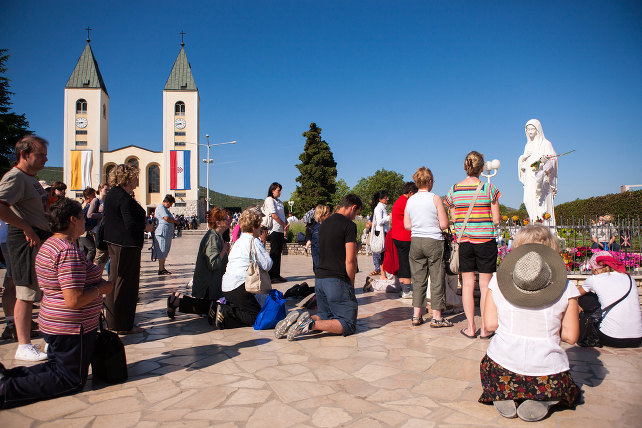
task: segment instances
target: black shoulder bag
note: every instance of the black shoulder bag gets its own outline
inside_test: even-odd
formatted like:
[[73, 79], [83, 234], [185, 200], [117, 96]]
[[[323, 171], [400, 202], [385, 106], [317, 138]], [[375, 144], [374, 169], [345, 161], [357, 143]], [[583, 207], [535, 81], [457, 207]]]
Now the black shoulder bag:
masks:
[[582, 347], [602, 347], [599, 337], [599, 327], [603, 319], [609, 311], [627, 297], [631, 291], [633, 285], [631, 276], [629, 275], [630, 282], [630, 287], [628, 291], [625, 295], [615, 302], [603, 309], [597, 308], [591, 312], [581, 311], [579, 315], [580, 333], [576, 344]]
[[94, 350], [93, 355], [91, 359], [92, 375], [108, 383], [118, 383], [126, 381], [128, 377], [126, 357], [124, 346], [117, 333], [107, 330], [103, 325], [104, 317], [102, 311], [99, 317], [99, 327]]

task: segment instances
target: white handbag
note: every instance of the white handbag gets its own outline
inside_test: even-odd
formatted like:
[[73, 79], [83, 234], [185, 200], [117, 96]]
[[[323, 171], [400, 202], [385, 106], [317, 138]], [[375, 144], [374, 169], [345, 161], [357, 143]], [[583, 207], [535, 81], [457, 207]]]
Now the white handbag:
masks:
[[268, 229], [268, 231], [271, 231], [273, 224], [273, 218], [271, 214], [268, 214], [266, 207], [266, 203], [268, 198], [267, 197], [261, 209], [261, 210], [264, 215], [264, 216], [261, 223], [261, 227]]
[[254, 294], [268, 294], [272, 288], [271, 283], [271, 279], [268, 272], [263, 269], [257, 261], [256, 252], [254, 245], [255, 238], [251, 238], [250, 257], [250, 261], [246, 273], [245, 288], [247, 292]]

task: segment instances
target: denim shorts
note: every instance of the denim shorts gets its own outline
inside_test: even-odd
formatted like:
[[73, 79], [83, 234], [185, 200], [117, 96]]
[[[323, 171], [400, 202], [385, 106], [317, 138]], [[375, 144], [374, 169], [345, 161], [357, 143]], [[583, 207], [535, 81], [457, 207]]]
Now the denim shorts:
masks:
[[343, 328], [343, 335], [346, 336], [353, 334], [356, 329], [356, 325], [358, 309], [358, 304], [356, 299], [354, 287], [350, 283], [337, 278], [315, 278], [315, 290], [318, 310], [317, 314], [321, 319], [326, 320], [336, 319], [340, 322]]

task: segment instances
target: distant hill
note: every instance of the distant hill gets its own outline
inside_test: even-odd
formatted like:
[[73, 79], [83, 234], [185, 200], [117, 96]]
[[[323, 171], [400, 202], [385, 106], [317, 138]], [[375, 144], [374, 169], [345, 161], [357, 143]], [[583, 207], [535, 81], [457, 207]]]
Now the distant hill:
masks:
[[[223, 207], [237, 207], [244, 209], [250, 205], [262, 205], [263, 199], [241, 197], [228, 195], [211, 190], [210, 191], [210, 204], [213, 205]], [[48, 166], [39, 172], [37, 176], [39, 180], [44, 180], [50, 183], [54, 181], [63, 181], [63, 167], [52, 167]], [[199, 185], [199, 196], [206, 197], [206, 188]]]

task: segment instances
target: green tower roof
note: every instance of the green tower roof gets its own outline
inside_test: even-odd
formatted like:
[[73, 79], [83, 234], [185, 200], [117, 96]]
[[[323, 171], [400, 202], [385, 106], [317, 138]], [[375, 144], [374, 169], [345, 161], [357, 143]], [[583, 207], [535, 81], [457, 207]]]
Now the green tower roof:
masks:
[[65, 87], [68, 88], [101, 88], [107, 95], [107, 90], [98, 66], [93, 54], [89, 41], [88, 41]]
[[187, 59], [184, 47], [181, 45], [181, 49], [175, 62], [166, 84], [163, 90], [181, 90], [194, 91], [198, 90], [195, 83], [191, 70], [191, 67]]

